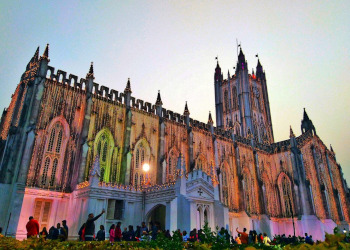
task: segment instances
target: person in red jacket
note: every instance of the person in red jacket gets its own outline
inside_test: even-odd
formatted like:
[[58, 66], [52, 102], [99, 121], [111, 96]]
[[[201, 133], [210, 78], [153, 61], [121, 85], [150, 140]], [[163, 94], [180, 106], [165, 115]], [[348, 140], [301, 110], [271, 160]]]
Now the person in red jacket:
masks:
[[38, 221], [33, 218], [33, 216], [30, 216], [29, 219], [28, 223], [26, 224], [27, 234], [27, 238], [35, 237], [34, 238], [39, 234], [39, 225]]
[[120, 229], [121, 225], [121, 222], [118, 222], [116, 227], [115, 229], [115, 233], [114, 237], [115, 241], [121, 241], [122, 236], [121, 227]]

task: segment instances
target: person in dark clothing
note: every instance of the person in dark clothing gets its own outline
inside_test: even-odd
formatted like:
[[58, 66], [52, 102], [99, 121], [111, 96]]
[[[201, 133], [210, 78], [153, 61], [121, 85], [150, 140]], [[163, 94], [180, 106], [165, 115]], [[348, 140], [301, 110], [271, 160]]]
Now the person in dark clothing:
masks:
[[152, 240], [156, 240], [158, 232], [157, 223], [155, 226], [152, 221], [150, 224], [150, 226], [152, 233]]
[[97, 238], [96, 236], [97, 241], [105, 241], [105, 230], [103, 225], [100, 225], [100, 229], [97, 234]]
[[131, 225], [129, 225], [129, 231], [127, 233], [127, 241], [135, 241], [135, 233], [133, 229], [133, 226]]
[[128, 232], [126, 227], [125, 227], [123, 232], [122, 233], [122, 239], [123, 241], [127, 241], [128, 239]]
[[58, 229], [53, 226], [49, 229], [49, 232], [48, 239], [55, 240], [57, 240], [59, 235], [59, 233]]
[[115, 230], [115, 241], [121, 241], [121, 240], [123, 236], [121, 230], [121, 222], [118, 222], [116, 227]]
[[39, 235], [40, 235], [40, 238], [43, 238], [45, 241], [48, 236], [48, 233], [46, 227], [44, 227], [42, 231], [41, 231]]
[[141, 227], [139, 226], [137, 226], [135, 233], [135, 237], [140, 238], [141, 236]]
[[168, 230], [166, 230], [165, 235], [166, 238], [171, 239], [170, 231]]
[[105, 212], [104, 208], [101, 213], [95, 217], [93, 213], [90, 213], [88, 218], [86, 222], [85, 231], [85, 241], [92, 241], [94, 236], [95, 230], [95, 225], [94, 221], [95, 221], [102, 216]]
[[84, 241], [84, 234], [86, 223], [84, 223], [79, 230], [78, 234], [79, 236], [79, 241]]
[[66, 223], [66, 220], [63, 220], [62, 222], [62, 226], [65, 230], [66, 234], [66, 241], [68, 238], [68, 227]]
[[141, 235], [143, 234], [143, 230], [144, 231], [148, 233], [149, 231], [145, 223], [146, 222], [142, 222], [141, 229]]
[[57, 223], [58, 237], [61, 241], [65, 241], [66, 239], [66, 232], [64, 228], [62, 227], [61, 227], [60, 223]]

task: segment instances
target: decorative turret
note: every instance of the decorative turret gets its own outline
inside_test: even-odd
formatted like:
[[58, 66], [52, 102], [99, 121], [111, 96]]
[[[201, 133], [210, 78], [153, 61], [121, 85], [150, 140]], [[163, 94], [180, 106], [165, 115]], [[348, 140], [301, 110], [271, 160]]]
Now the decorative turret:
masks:
[[41, 57], [42, 61], [43, 60], [45, 59], [49, 61], [49, 45], [48, 43], [43, 54]]
[[87, 80], [89, 78], [95, 79], [94, 76], [93, 63], [92, 61], [90, 67], [89, 71], [86, 76]]
[[158, 96], [157, 94], [156, 104], [155, 102], [156, 106], [161, 106], [163, 104], [161, 99], [160, 92], [158, 89]]
[[[45, 50], [43, 54], [40, 58], [40, 63], [39, 76], [43, 78], [46, 77], [48, 66], [49, 61], [50, 63], [49, 54], [49, 44], [47, 44]], [[39, 51], [38, 52], [39, 54]]]
[[238, 62], [241, 62], [239, 63], [244, 62], [245, 62], [245, 56], [242, 51], [241, 46], [240, 48], [240, 52], [238, 56]]
[[291, 126], [290, 127], [290, 138], [295, 138], [295, 135]]
[[185, 107], [183, 115], [185, 116], [189, 116], [190, 114], [187, 104], [187, 100], [185, 106]]
[[217, 60], [217, 65], [215, 69], [214, 80], [214, 82], [219, 81], [223, 80], [222, 79], [221, 69]]
[[242, 51], [241, 47], [240, 46], [240, 52], [238, 56], [238, 60], [236, 68], [236, 74], [240, 71], [242, 71], [247, 70], [247, 63], [245, 59], [245, 56]]
[[162, 108], [162, 104], [163, 104], [161, 99], [160, 92], [158, 89], [158, 93], [155, 105], [156, 107], [156, 114], [159, 116], [161, 116]]
[[28, 63], [26, 67], [26, 70], [29, 70], [31, 68], [32, 64], [38, 62], [39, 52], [39, 46], [38, 46], [33, 56], [29, 62]]
[[130, 78], [129, 77], [126, 85], [126, 86], [124, 90], [124, 93], [130, 93], [131, 94], [132, 93], [131, 88], [130, 82]]
[[213, 125], [213, 121], [210, 110], [209, 112], [208, 123], [209, 125]]
[[86, 76], [86, 85], [87, 99], [89, 99], [92, 93], [93, 87], [93, 80], [95, 79], [94, 76], [93, 67], [93, 63], [92, 61], [89, 69], [89, 71]]
[[316, 130], [312, 122], [309, 118], [306, 112], [305, 107], [304, 109], [303, 120], [301, 122], [301, 128], [302, 134], [303, 134], [308, 131], [311, 130], [316, 136]]

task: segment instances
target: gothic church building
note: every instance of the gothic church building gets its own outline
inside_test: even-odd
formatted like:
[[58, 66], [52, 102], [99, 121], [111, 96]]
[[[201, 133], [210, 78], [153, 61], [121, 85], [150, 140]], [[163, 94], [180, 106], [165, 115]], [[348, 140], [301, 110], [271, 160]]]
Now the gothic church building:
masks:
[[89, 213], [99, 214], [104, 207], [107, 212], [96, 222], [108, 228], [113, 223], [122, 222], [122, 226], [138, 225], [142, 222], [159, 221], [163, 229], [189, 231], [203, 226], [206, 221], [213, 230], [216, 226], [228, 228], [234, 235], [236, 227], [265, 232], [271, 236], [275, 234], [297, 234], [312, 233], [315, 239], [324, 239], [325, 232], [333, 232], [333, 227], [349, 228], [349, 189], [332, 148], [328, 148], [317, 135], [315, 127], [305, 111], [301, 125], [301, 135], [296, 136], [290, 127], [290, 138], [279, 143], [274, 140], [265, 72], [259, 60], [255, 71], [249, 72], [244, 53], [240, 50], [234, 75], [223, 76], [218, 62], [214, 74], [214, 84], [216, 112], [216, 127], [210, 114], [206, 123], [192, 119], [186, 102], [183, 115], [164, 108], [159, 92], [154, 104], [132, 96], [132, 86], [129, 79], [123, 91], [118, 91], [96, 83], [92, 64], [84, 79], [49, 66], [49, 50], [48, 45], [41, 57], [38, 48], [27, 66], [13, 95], [8, 108], [3, 111], [0, 124], [0, 224], [5, 230], [8, 226], [7, 234], [20, 239], [27, 237], [25, 226], [29, 216], [33, 215], [39, 222], [41, 227], [49, 228], [66, 218], [69, 229], [69, 238], [76, 238], [80, 227], [86, 220]]

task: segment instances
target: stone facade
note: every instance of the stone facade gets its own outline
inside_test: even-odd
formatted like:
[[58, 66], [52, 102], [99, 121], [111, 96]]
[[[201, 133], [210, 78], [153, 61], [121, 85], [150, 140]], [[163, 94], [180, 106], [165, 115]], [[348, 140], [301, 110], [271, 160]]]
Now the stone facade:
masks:
[[[68, 235], [74, 239], [89, 213], [98, 213], [104, 208], [108, 211], [96, 222], [107, 227], [121, 220], [122, 226], [139, 225], [141, 221], [159, 221], [163, 228], [173, 230], [180, 229], [189, 231], [194, 228], [201, 228], [206, 220], [211, 227], [227, 227], [233, 234], [236, 227], [251, 229], [272, 234], [295, 234], [313, 233], [315, 239], [324, 239], [324, 232], [332, 232], [334, 227], [349, 228], [349, 190], [332, 148], [328, 149], [317, 135], [316, 130], [305, 110], [301, 128], [302, 134], [296, 137], [290, 127], [290, 139], [279, 142], [274, 142], [265, 73], [259, 61], [255, 72], [249, 73], [242, 49], [239, 54], [235, 74], [224, 79], [218, 62], [214, 75], [214, 83], [217, 127], [213, 127], [213, 120], [210, 112], [207, 124], [192, 119], [186, 103], [183, 115], [164, 109], [159, 92], [155, 104], [133, 97], [129, 79], [124, 90], [120, 92], [98, 84], [94, 80], [93, 64], [85, 79], [50, 67], [48, 45], [41, 57], [38, 49], [28, 64], [9, 106], [2, 114], [0, 126], [0, 193], [2, 202], [0, 206], [0, 225], [7, 229], [7, 234], [20, 238], [25, 238], [25, 225], [30, 215], [39, 220], [41, 227], [50, 227], [66, 218], [70, 230]], [[151, 169], [147, 172], [142, 169], [146, 162]]]

